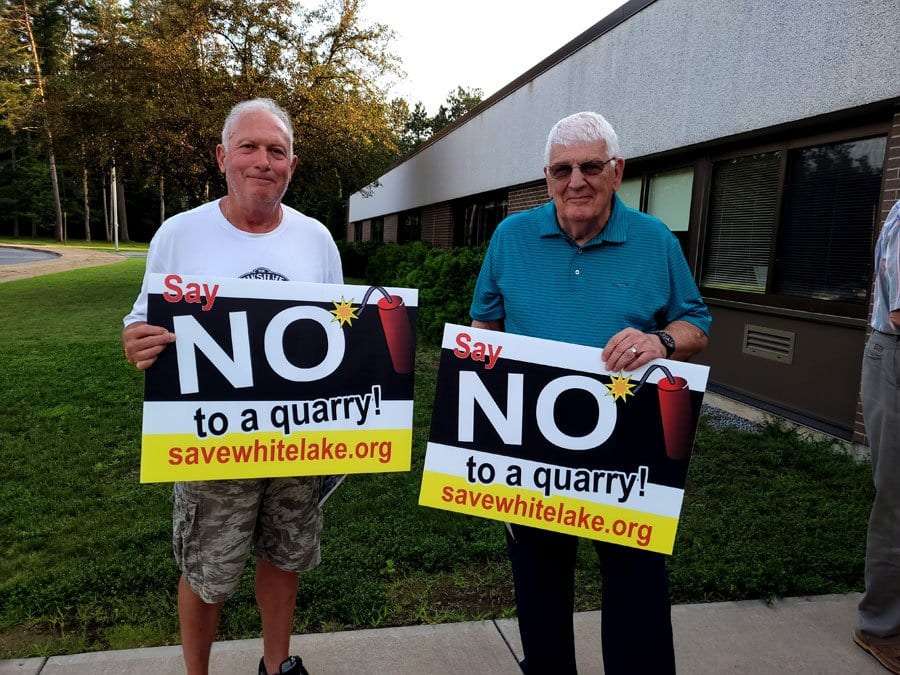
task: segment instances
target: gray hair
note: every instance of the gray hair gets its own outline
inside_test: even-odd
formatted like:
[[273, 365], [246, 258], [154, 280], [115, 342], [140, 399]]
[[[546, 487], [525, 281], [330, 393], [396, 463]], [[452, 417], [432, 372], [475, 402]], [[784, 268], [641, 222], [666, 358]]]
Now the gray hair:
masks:
[[284, 125], [288, 138], [290, 148], [293, 149], [293, 127], [288, 113], [269, 98], [256, 98], [254, 99], [240, 102], [233, 106], [226, 118], [222, 130], [222, 145], [228, 150], [228, 138], [231, 134], [234, 125], [243, 114], [251, 112], [266, 112], [272, 115]]
[[586, 111], [573, 114], [558, 121], [551, 129], [546, 144], [544, 158], [545, 165], [549, 164], [552, 145], [564, 146], [582, 145], [604, 140], [610, 158], [615, 157], [621, 157], [617, 135], [613, 128], [603, 116], [594, 112]]

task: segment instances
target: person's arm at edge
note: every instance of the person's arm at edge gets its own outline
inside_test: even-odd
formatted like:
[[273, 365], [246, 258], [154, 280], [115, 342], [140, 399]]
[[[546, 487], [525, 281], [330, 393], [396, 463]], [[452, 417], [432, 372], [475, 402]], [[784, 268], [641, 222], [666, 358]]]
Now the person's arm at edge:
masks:
[[149, 274], [157, 271], [155, 267], [157, 242], [155, 236], [149, 248], [142, 286], [131, 312], [124, 319], [125, 325], [121, 333], [121, 339], [125, 359], [139, 370], [145, 370], [155, 363], [158, 356], [167, 345], [175, 340], [175, 335], [163, 327], [152, 325], [146, 322], [146, 315]]
[[893, 328], [900, 330], [900, 199], [892, 207], [884, 224], [881, 236], [886, 236], [887, 232], [893, 233], [893, 241], [887, 242], [886, 251], [887, 256], [884, 277], [888, 287], [887, 291], [889, 307], [888, 320]]

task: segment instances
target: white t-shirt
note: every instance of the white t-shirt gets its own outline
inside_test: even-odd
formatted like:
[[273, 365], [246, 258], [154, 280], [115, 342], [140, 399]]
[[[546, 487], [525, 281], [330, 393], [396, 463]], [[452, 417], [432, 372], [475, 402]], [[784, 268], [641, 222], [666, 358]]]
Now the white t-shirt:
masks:
[[223, 216], [217, 200], [176, 215], [164, 222], [150, 243], [144, 279], [141, 290], [130, 313], [122, 320], [125, 325], [146, 320], [148, 275], [153, 273], [215, 276], [213, 277], [266, 279], [341, 284], [343, 279], [340, 257], [330, 232], [320, 222], [284, 205], [282, 221], [276, 229], [263, 234], [254, 234], [237, 229]]

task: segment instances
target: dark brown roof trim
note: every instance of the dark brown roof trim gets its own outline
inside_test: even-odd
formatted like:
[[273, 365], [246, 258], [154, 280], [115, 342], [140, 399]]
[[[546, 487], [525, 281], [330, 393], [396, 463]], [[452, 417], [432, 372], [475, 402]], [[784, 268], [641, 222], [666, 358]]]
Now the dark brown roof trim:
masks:
[[652, 4], [657, 0], [630, 0], [604, 18], [483, 101], [458, 120], [446, 127], [423, 143], [410, 153], [393, 163], [383, 171], [383, 175], [417, 155], [485, 110], [529, 83], [545, 72]]

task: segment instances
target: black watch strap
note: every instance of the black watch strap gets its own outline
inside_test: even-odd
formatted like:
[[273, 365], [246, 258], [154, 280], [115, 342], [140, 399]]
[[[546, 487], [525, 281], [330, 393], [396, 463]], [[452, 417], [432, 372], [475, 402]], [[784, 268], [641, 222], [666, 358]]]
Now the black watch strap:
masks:
[[658, 337], [666, 350], [666, 358], [668, 358], [675, 352], [676, 348], [674, 338], [668, 332], [659, 330], [650, 332]]

